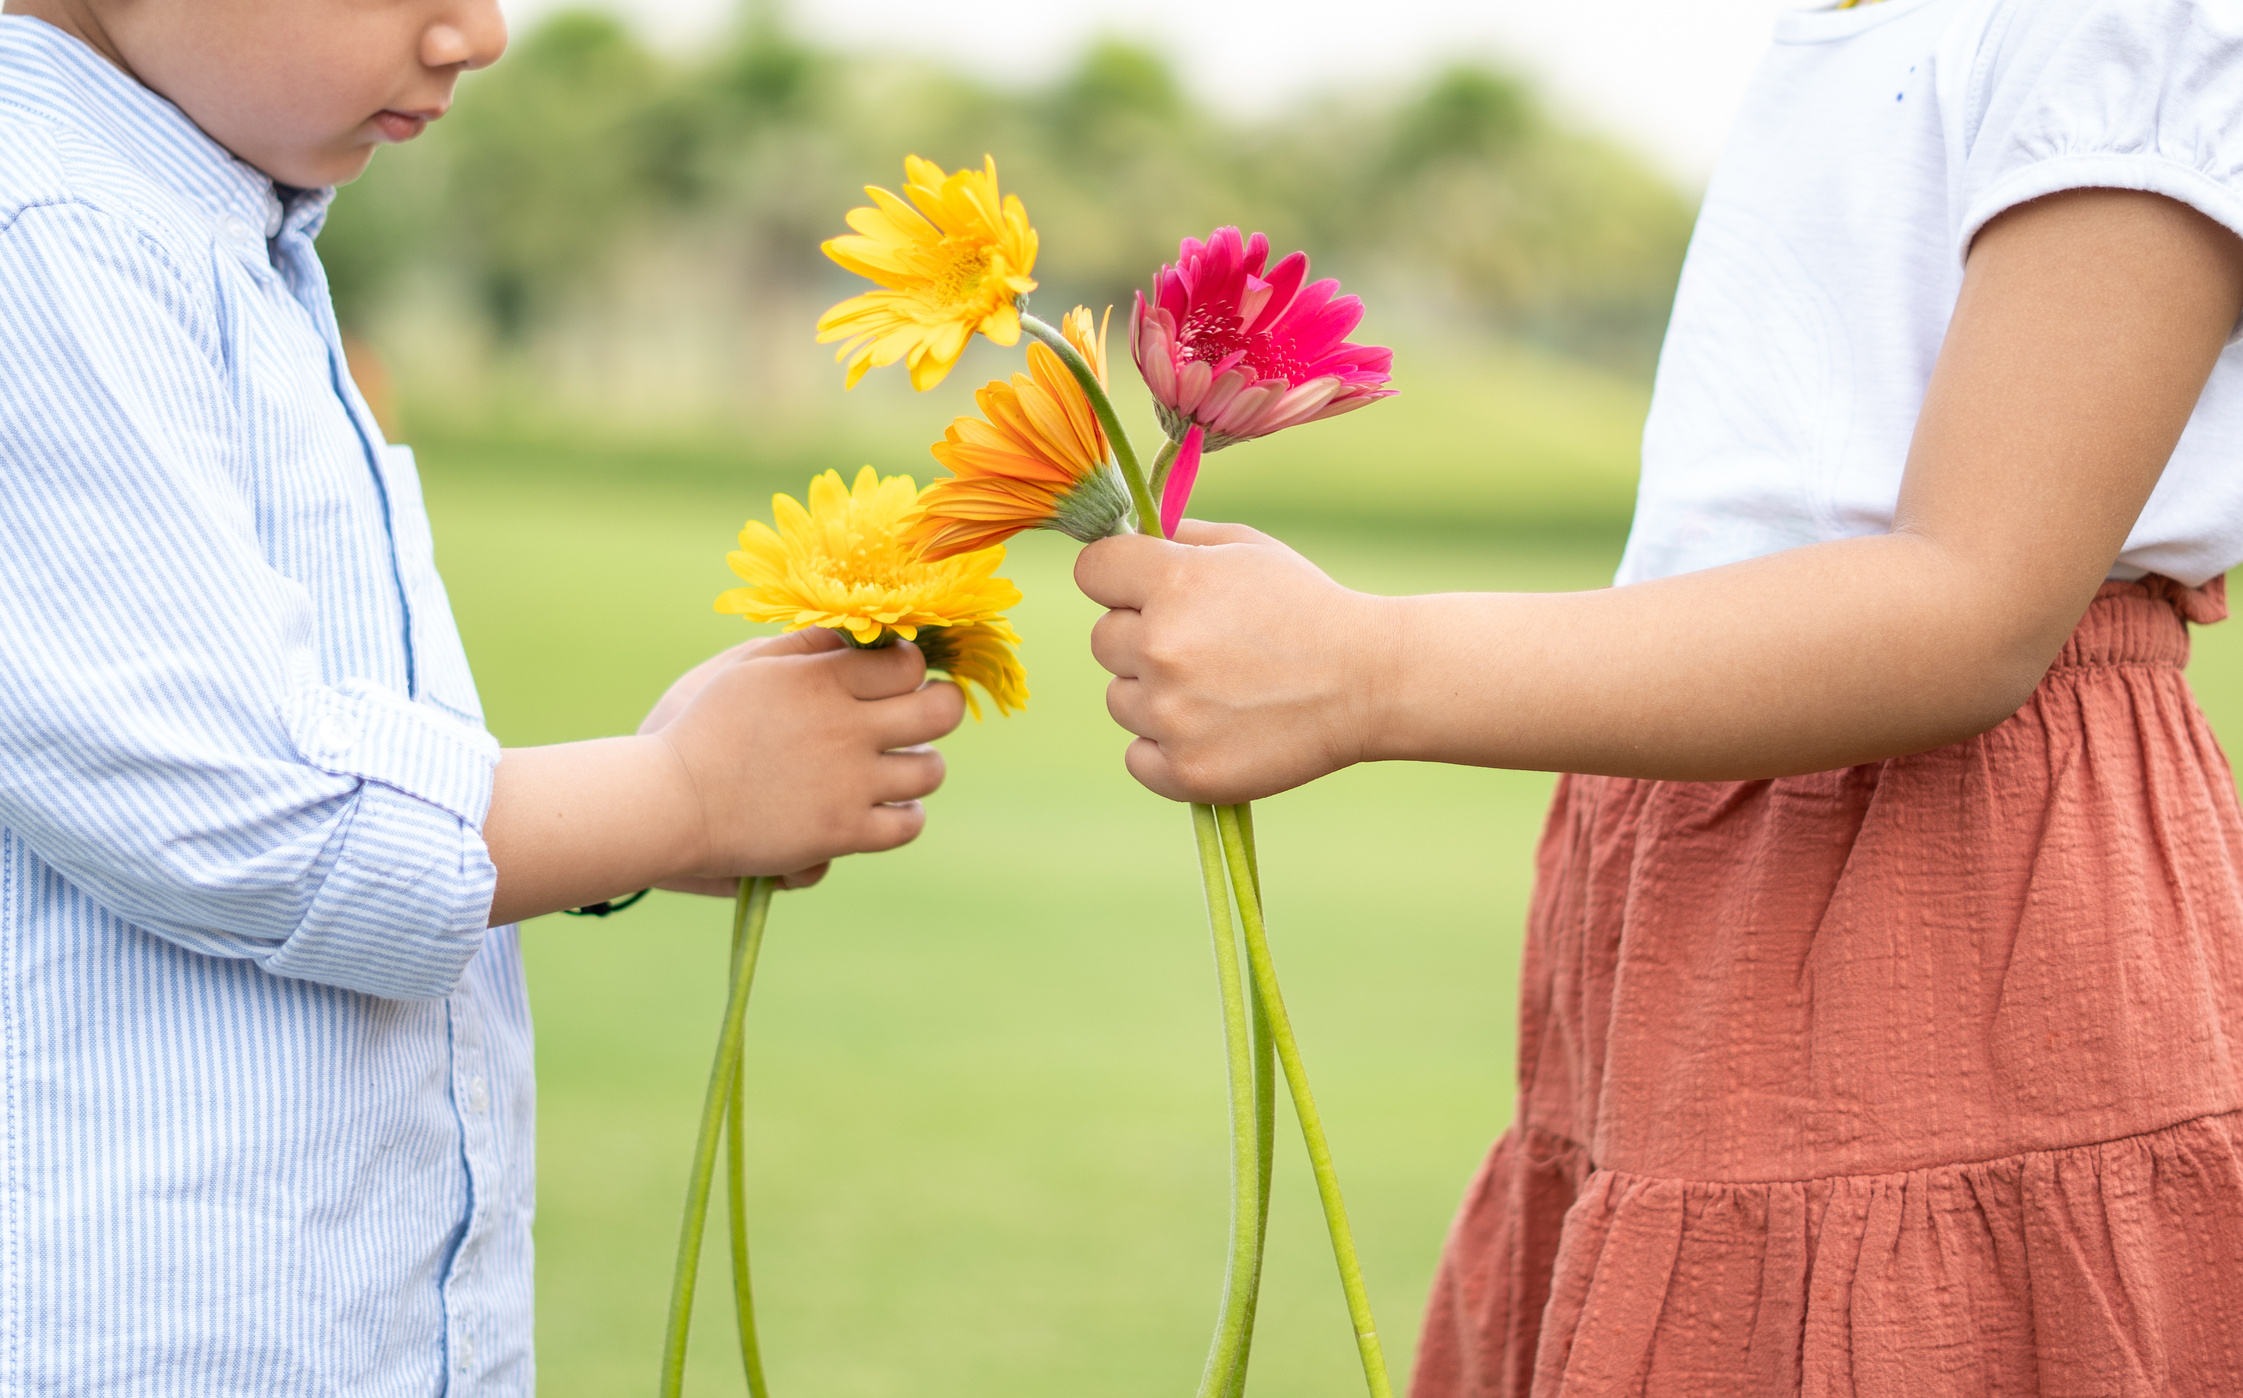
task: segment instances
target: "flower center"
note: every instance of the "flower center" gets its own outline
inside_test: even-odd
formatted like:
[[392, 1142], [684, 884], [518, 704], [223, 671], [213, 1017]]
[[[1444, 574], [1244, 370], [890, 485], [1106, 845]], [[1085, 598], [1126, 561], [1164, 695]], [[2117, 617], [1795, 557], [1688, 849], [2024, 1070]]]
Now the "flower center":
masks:
[[1296, 357], [1290, 344], [1280, 344], [1270, 332], [1247, 333], [1236, 306], [1220, 303], [1191, 308], [1180, 329], [1181, 358], [1215, 365], [1242, 353], [1244, 363], [1256, 380], [1276, 378], [1296, 386], [1306, 378], [1306, 365]]
[[831, 583], [852, 589], [870, 589], [887, 592], [909, 587], [916, 581], [912, 565], [899, 555], [892, 541], [885, 538], [867, 539], [860, 536], [850, 540], [839, 550], [829, 540], [821, 570]]
[[984, 240], [964, 236], [951, 236], [943, 239], [939, 246], [936, 271], [930, 279], [932, 298], [945, 306], [978, 302], [990, 268], [991, 250]]

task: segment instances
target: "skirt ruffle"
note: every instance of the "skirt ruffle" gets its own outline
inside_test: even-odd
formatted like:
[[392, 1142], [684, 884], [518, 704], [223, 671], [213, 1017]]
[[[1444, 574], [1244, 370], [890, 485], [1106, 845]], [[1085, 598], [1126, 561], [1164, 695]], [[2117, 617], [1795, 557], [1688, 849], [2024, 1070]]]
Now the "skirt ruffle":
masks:
[[1418, 1391], [1546, 1398], [1806, 1395], [1810, 1398], [2199, 1398], [2243, 1394], [2243, 1312], [2235, 1279], [2243, 1274], [2243, 1114], [2204, 1118], [2123, 1140], [1903, 1173], [1764, 1183], [1703, 1183], [1594, 1170], [1581, 1147], [1532, 1128], [1508, 1133], [1487, 1160], [1457, 1223], [1479, 1243], [1451, 1254], [1437, 1283], [1419, 1360]]

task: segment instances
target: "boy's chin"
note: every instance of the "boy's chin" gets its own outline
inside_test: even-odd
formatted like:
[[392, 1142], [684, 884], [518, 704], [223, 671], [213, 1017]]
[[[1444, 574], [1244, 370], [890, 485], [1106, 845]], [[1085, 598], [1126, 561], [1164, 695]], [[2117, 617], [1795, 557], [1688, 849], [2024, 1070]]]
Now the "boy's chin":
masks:
[[299, 188], [313, 188], [347, 184], [362, 176], [379, 145], [372, 142], [359, 142], [324, 150], [266, 153], [263, 158], [242, 157], [278, 184]]
[[326, 177], [320, 181], [320, 185], [344, 185], [353, 182], [365, 172], [379, 147], [375, 145], [365, 145], [336, 160]]

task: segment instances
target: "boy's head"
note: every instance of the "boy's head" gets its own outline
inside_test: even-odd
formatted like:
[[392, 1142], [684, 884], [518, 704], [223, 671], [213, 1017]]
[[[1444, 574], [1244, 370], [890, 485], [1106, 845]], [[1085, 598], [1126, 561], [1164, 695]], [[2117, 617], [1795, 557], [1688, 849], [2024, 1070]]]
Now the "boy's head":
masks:
[[496, 0], [6, 0], [5, 11], [39, 18], [85, 41], [122, 70], [177, 105], [212, 138], [280, 183], [308, 188], [348, 181], [362, 172], [378, 145], [410, 139], [448, 108], [459, 73], [494, 62], [506, 44], [506, 29]]

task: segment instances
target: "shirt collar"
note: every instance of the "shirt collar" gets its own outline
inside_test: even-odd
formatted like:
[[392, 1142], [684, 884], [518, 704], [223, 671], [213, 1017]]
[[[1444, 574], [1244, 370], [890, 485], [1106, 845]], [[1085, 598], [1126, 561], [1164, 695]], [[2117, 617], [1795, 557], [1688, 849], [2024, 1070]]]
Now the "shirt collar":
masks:
[[27, 16], [0, 15], [0, 90], [11, 101], [63, 126], [87, 132], [149, 175], [184, 196], [222, 229], [237, 226], [268, 239], [287, 231], [317, 234], [334, 190], [293, 190], [281, 187], [208, 136], [171, 102], [127, 75], [81, 41], [44, 22]]

